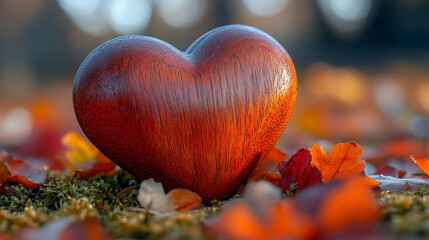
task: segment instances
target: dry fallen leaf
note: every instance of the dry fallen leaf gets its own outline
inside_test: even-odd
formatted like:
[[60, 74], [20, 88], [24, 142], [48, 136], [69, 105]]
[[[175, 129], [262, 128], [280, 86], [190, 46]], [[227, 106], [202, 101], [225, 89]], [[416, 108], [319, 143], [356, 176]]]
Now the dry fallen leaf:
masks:
[[359, 175], [355, 175], [355, 176], [352, 177], [355, 178], [359, 178], [361, 182], [365, 183], [365, 185], [366, 185], [368, 189], [372, 189], [380, 185], [381, 183], [370, 177], [366, 176]]
[[214, 235], [222, 237], [226, 239], [237, 240], [245, 239], [249, 240], [272, 239], [310, 239], [315, 236], [315, 228], [311, 219], [298, 213], [292, 200], [286, 200], [280, 201], [280, 190], [270, 183], [266, 181], [250, 182], [246, 187], [244, 198], [228, 204], [222, 208], [221, 214], [209, 220], [206, 224], [207, 230]]
[[426, 188], [429, 184], [429, 179], [417, 177], [405, 178], [396, 178], [391, 176], [377, 175], [370, 175], [368, 176], [380, 183], [380, 185], [378, 185], [378, 189], [382, 190], [399, 191], [404, 191], [415, 190], [420, 187]]
[[97, 156], [97, 152], [96, 148], [89, 145], [80, 135], [75, 132], [69, 132], [62, 137], [61, 141], [62, 145], [68, 148], [68, 150], [66, 150], [64, 154], [67, 160], [72, 163], [84, 163], [89, 161], [93, 161], [95, 160]]
[[288, 155], [280, 151], [277, 147], [273, 147], [272, 149], [267, 155], [258, 165], [254, 172], [248, 177], [247, 181], [253, 181], [266, 180], [271, 182], [276, 185], [277, 185], [281, 177], [277, 167], [279, 163], [286, 160]]
[[74, 174], [74, 176], [79, 176], [80, 178], [87, 179], [94, 176], [101, 175], [109, 176], [114, 175], [115, 171], [116, 164], [106, 157], [101, 153], [100, 152], [97, 156], [97, 161], [93, 164], [91, 168], [86, 170], [76, 170]]
[[24, 177], [20, 176], [12, 176], [14, 177], [9, 177], [8, 180], [10, 182], [16, 183], [22, 185], [28, 189], [32, 189], [32, 188], [44, 186], [44, 184], [42, 183], [36, 183], [31, 181]]
[[153, 213], [164, 213], [187, 210], [197, 206], [201, 204], [202, 200], [198, 194], [188, 190], [179, 188], [171, 190], [166, 195], [163, 187], [161, 183], [155, 182], [152, 178], [143, 181], [140, 185], [138, 193], [137, 199], [141, 207], [148, 209]]
[[99, 151], [96, 147], [92, 146], [76, 133], [74, 132], [69, 132], [63, 136], [61, 141], [64, 146], [68, 148], [64, 153], [66, 160], [59, 158], [57, 159], [64, 163], [64, 165], [68, 166], [71, 173], [74, 173], [74, 176], [78, 176], [84, 179], [88, 179], [94, 176], [103, 174], [109, 176], [113, 174], [116, 166], [116, 164], [114, 163]]
[[238, 203], [227, 208], [217, 217], [213, 219], [206, 224], [208, 231], [216, 235], [224, 237], [223, 239], [239, 240], [243, 239], [250, 240], [275, 239], [312, 239], [315, 235], [315, 228], [310, 218], [303, 216], [296, 212], [294, 204], [291, 200], [284, 200], [276, 203], [270, 206], [267, 210], [268, 219], [265, 221], [254, 215], [250, 206], [244, 203]]
[[319, 171], [315, 166], [311, 166], [311, 156], [309, 151], [305, 149], [301, 149], [294, 155], [291, 158], [288, 162], [280, 162], [278, 167], [281, 175], [281, 179], [279, 185], [285, 192], [291, 189], [290, 188], [291, 184], [296, 183], [297, 185], [297, 190], [301, 190], [306, 187], [322, 182], [322, 177]]
[[37, 187], [43, 186], [47, 176], [47, 173], [45, 169], [38, 169], [24, 161], [19, 159], [15, 159], [9, 154], [5, 151], [0, 151], [0, 162], [3, 166], [7, 168], [7, 172], [3, 169], [5, 175], [1, 176], [8, 176], [7, 181], [23, 185], [25, 188], [30, 189]]
[[380, 210], [374, 198], [373, 198], [368, 190], [368, 183], [362, 178], [351, 178], [336, 188], [331, 190], [330, 192], [322, 202], [319, 212], [319, 220], [324, 231], [331, 232], [337, 232], [350, 226], [373, 223], [380, 218]]
[[[354, 176], [346, 179], [329, 182], [326, 186], [321, 184], [309, 187], [298, 193], [294, 199], [297, 209], [301, 214], [305, 214], [311, 217], [314, 221], [319, 231], [318, 235], [322, 239], [339, 239], [335, 236], [346, 236], [348, 240], [352, 235], [357, 239], [367, 239], [368, 235], [372, 236], [371, 228], [376, 221], [380, 218], [380, 211], [378, 206], [369, 189], [368, 184], [363, 176]], [[356, 228], [360, 231], [355, 232]]]
[[320, 146], [316, 144], [310, 148], [310, 152], [312, 157], [311, 164], [317, 168], [320, 172], [322, 176], [322, 181], [326, 183], [332, 180], [358, 174], [364, 170], [365, 166], [365, 161], [360, 159], [359, 158], [363, 152], [363, 148], [355, 142], [351, 142], [347, 143], [340, 143], [333, 147], [329, 156], [325, 152]]
[[406, 171], [401, 170], [395, 167], [388, 164], [385, 164], [380, 167], [379, 167], [375, 173], [376, 174], [382, 174], [386, 176], [390, 176], [398, 178], [402, 178], [406, 175]]
[[420, 158], [416, 159], [412, 156], [410, 156], [410, 159], [425, 173], [428, 177], [429, 175], [429, 160], [428, 160], [424, 158]]

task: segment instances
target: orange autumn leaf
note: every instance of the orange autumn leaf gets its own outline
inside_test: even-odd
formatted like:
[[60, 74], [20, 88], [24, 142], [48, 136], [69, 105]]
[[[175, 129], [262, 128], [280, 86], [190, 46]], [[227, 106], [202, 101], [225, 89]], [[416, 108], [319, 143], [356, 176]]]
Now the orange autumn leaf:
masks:
[[28, 189], [32, 189], [33, 188], [44, 186], [44, 184], [42, 183], [36, 183], [31, 181], [24, 177], [20, 176], [12, 176], [14, 177], [9, 177], [7, 180], [14, 183], [20, 184]]
[[170, 191], [166, 194], [163, 187], [161, 183], [155, 182], [152, 178], [143, 181], [140, 185], [138, 193], [137, 199], [141, 207], [148, 209], [153, 213], [164, 213], [187, 210], [197, 206], [201, 204], [202, 200], [198, 194], [193, 192], [186, 189], [177, 188]]
[[311, 220], [305, 216], [299, 214], [295, 209], [293, 201], [289, 200], [285, 200], [276, 203], [270, 206], [266, 213], [268, 217], [265, 221], [254, 214], [251, 206], [243, 202], [237, 203], [224, 210], [218, 217], [213, 219], [207, 223], [207, 228], [211, 233], [225, 237], [225, 239], [238, 240], [244, 239], [251, 240], [278, 239], [311, 239], [315, 234], [315, 228]]
[[247, 184], [244, 193], [244, 198], [229, 203], [231, 204], [222, 207], [220, 214], [206, 223], [207, 230], [213, 234], [228, 239], [238, 240], [241, 239], [255, 240], [266, 239], [310, 239], [315, 236], [316, 230], [313, 222], [311, 218], [298, 212], [294, 201], [290, 199], [281, 200], [281, 189], [275, 186], [270, 182], [262, 180], [257, 182], [251, 182]]
[[273, 184], [277, 185], [281, 178], [281, 176], [279, 172], [277, 167], [279, 163], [284, 161], [286, 160], [288, 156], [287, 154], [280, 151], [277, 147], [273, 147], [269, 153], [266, 156], [258, 165], [254, 172], [249, 176], [247, 180], [249, 181], [253, 181], [266, 180], [272, 182]]
[[326, 232], [337, 232], [348, 228], [349, 227], [357, 225], [365, 225], [374, 222], [380, 218], [381, 212], [379, 207], [369, 191], [367, 181], [362, 178], [358, 177], [349, 179], [339, 186], [330, 191], [321, 204], [318, 216], [322, 229]]
[[326, 183], [332, 180], [358, 174], [364, 170], [365, 166], [365, 161], [360, 159], [359, 158], [363, 152], [363, 148], [355, 142], [351, 142], [347, 143], [340, 143], [333, 147], [329, 156], [326, 153], [320, 146], [316, 144], [310, 148], [310, 152], [312, 157], [311, 164], [317, 168], [320, 172], [322, 176], [322, 181]]
[[353, 177], [358, 178], [360, 178], [360, 182], [361, 181], [369, 188], [367, 189], [371, 189], [381, 184], [381, 183], [370, 177], [366, 176], [357, 175]]
[[424, 173], [429, 176], [429, 160], [428, 160], [424, 158], [420, 158], [416, 159], [412, 156], [410, 156], [410, 158]]

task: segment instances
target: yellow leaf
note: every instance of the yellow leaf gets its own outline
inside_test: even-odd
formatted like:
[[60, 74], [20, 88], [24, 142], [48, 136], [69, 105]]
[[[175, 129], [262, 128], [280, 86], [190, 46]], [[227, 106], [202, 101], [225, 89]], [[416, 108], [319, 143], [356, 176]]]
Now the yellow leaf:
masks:
[[90, 145], [81, 137], [76, 133], [74, 132], [70, 132], [63, 136], [61, 140], [62, 144], [68, 148], [69, 149], [65, 151], [65, 156], [68, 161], [72, 163], [81, 163], [90, 162], [95, 160], [98, 152], [96, 148]]

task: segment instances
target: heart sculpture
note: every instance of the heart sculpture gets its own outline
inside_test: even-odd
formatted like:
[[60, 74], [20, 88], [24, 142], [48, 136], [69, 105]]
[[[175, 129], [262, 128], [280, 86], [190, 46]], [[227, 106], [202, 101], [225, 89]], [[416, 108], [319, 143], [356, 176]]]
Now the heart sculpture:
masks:
[[146, 36], [122, 36], [109, 41], [96, 48], [84, 61], [77, 72], [73, 90], [73, 100], [76, 116], [84, 132], [97, 148], [121, 167], [140, 179], [152, 178], [163, 183], [166, 190], [178, 187], [183, 187], [198, 193], [206, 203], [214, 199], [224, 199], [234, 192], [252, 172], [260, 161], [270, 150], [283, 132], [294, 108], [297, 90], [296, 73], [291, 59], [285, 49], [274, 39], [258, 29], [241, 25], [231, 25], [218, 28], [203, 35], [183, 53], [165, 42]]

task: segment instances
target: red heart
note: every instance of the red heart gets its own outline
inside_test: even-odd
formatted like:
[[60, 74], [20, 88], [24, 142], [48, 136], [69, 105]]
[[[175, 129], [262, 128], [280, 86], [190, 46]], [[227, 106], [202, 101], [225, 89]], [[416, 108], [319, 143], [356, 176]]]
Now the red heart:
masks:
[[213, 199], [226, 199], [252, 172], [258, 163], [270, 150], [283, 132], [292, 113], [296, 99], [296, 74], [292, 61], [284, 48], [270, 36], [255, 28], [239, 25], [233, 25], [214, 29], [201, 37], [184, 53], [162, 41], [146, 36], [126, 36], [113, 39], [96, 48], [83, 62], [76, 75], [73, 92], [75, 113], [84, 132], [97, 148], [122, 168], [141, 179], [152, 178], [163, 183], [166, 189], [183, 187], [199, 193], [206, 203]]

